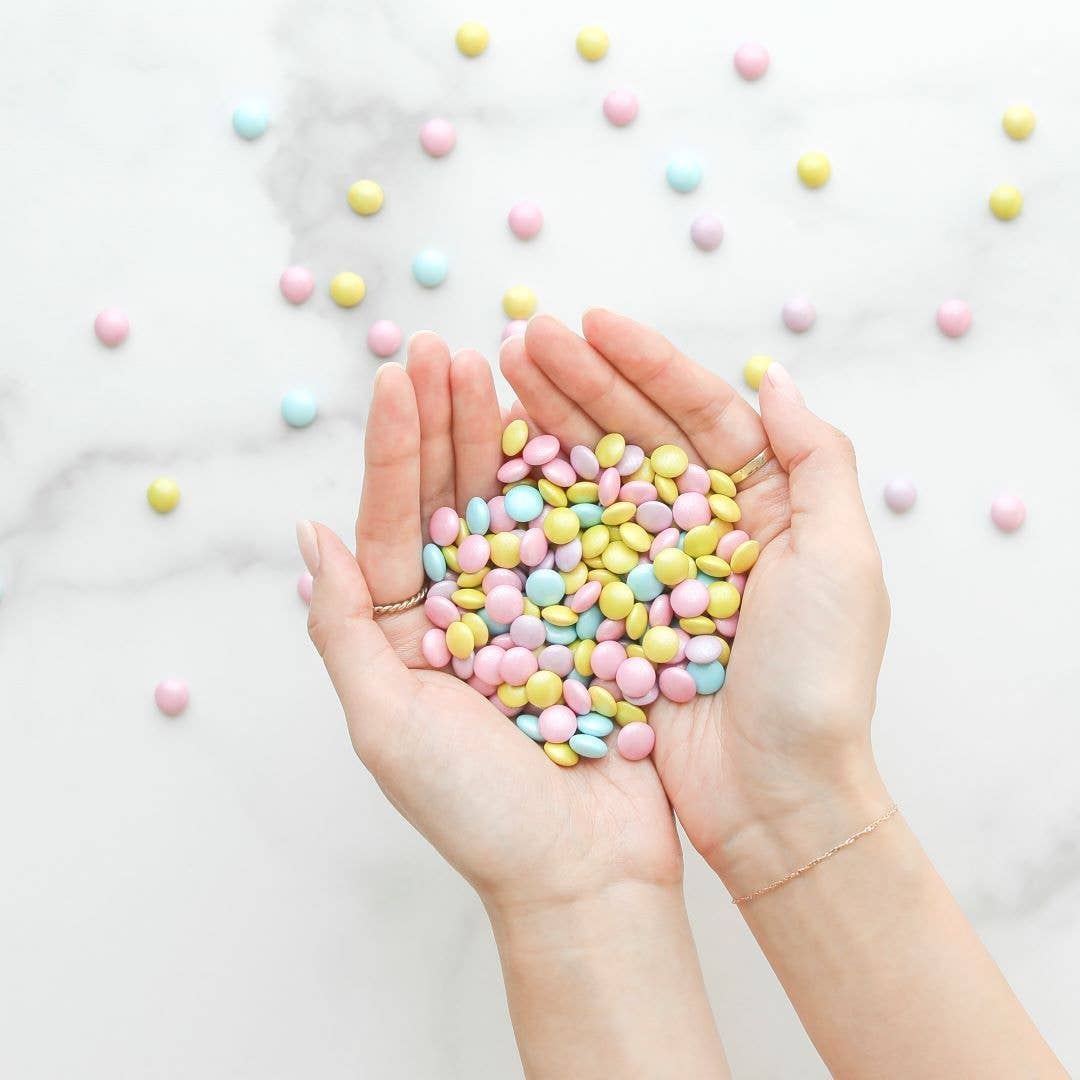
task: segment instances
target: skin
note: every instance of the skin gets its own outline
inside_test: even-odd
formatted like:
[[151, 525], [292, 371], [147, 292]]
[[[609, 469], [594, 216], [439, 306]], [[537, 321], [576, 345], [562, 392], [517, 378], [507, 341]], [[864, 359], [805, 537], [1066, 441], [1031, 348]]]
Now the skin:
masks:
[[[661, 698], [649, 710], [657, 741], [652, 762], [628, 763], [616, 756], [561, 771], [482, 698], [449, 674], [423, 671], [417, 644], [427, 624], [420, 610], [372, 622], [371, 602], [399, 601], [420, 588], [421, 521], [440, 505], [463, 506], [469, 495], [492, 495], [501, 421], [486, 363], [474, 352], [449, 356], [433, 334], [413, 338], [407, 373], [388, 364], [380, 372], [369, 424], [356, 560], [324, 526], [300, 525], [301, 548], [315, 581], [309, 628], [343, 703], [355, 747], [390, 799], [476, 887], [492, 918], [523, 1062], [529, 1075], [724, 1076], [727, 1070], [708, 1010], [681, 900], [681, 858], [670, 811], [674, 809], [690, 840], [737, 898], [765, 886], [857, 831], [892, 804], [874, 763], [869, 730], [890, 612], [878, 553], [863, 510], [850, 442], [808, 410], [789, 374], [774, 363], [762, 383], [759, 414], [727, 384], [683, 356], [658, 333], [608, 311], [587, 311], [580, 336], [548, 316], [531, 319], [526, 336], [504, 343], [500, 366], [520, 398], [512, 411], [571, 445], [617, 430], [646, 448], [676, 442], [704, 466], [732, 472], [770, 444], [776, 457], [740, 486], [741, 526], [761, 543], [722, 692], [677, 707]], [[895, 818], [803, 877], [740, 906], [827, 1065], [838, 1076], [1064, 1076], [901, 818]], [[650, 970], [648, 1023], [597, 1004], [642, 970]], [[586, 927], [605, 925], [602, 955]], [[416, 760], [439, 761], [439, 769], [415, 769]]]

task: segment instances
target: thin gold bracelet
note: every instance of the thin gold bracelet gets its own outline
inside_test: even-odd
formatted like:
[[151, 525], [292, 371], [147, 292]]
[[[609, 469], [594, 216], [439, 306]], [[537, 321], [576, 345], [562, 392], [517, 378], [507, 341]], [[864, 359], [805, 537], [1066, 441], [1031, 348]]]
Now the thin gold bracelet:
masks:
[[862, 837], [872, 832], [885, 822], [898, 813], [898, 807], [894, 805], [866, 826], [843, 841], [794, 871], [764, 887], [744, 896], [731, 898], [734, 904], [741, 905], [779, 888], [812, 869]]

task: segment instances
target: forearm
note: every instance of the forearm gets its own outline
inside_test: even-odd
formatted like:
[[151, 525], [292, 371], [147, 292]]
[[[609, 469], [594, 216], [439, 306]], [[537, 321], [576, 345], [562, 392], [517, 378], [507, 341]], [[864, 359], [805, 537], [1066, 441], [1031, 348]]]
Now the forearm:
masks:
[[[844, 1077], [978, 1076], [983, 1077], [1057, 1077], [1065, 1074], [899, 814], [804, 875], [739, 907], [784, 987], [832, 1074]], [[811, 859], [878, 817], [891, 802], [876, 774], [840, 795], [818, 799], [804, 814], [794, 814], [755, 836], [759, 857], [742, 852], [726, 871], [726, 883], [735, 896], [747, 894]]]
[[707, 998], [680, 888], [627, 884], [567, 906], [489, 910], [501, 958], [510, 1012], [525, 1072], [529, 1078], [603, 1078], [629, 1076], [656, 1078], [727, 1078], [730, 1074]]

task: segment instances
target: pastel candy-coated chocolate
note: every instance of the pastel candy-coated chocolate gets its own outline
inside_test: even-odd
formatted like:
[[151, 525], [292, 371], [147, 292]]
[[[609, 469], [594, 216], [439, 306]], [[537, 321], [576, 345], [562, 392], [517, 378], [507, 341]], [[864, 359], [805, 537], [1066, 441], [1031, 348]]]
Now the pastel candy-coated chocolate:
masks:
[[401, 329], [398, 325], [390, 320], [381, 319], [375, 321], [369, 328], [367, 338], [368, 347], [373, 354], [381, 358], [387, 358], [393, 355], [400, 349], [403, 337]]
[[592, 654], [591, 663], [594, 674], [601, 679], [614, 679], [620, 666], [627, 659], [626, 648], [617, 640], [606, 640], [598, 642]]
[[445, 254], [433, 248], [425, 248], [418, 252], [413, 259], [412, 269], [415, 280], [421, 285], [427, 288], [433, 288], [443, 283], [448, 275], [449, 263]]
[[[513, 624], [519, 617], [523, 617], [524, 607], [524, 598], [520, 589], [514, 588], [508, 585], [503, 585], [492, 589], [486, 596], [485, 608], [491, 617], [499, 623], [511, 624], [511, 635], [513, 636]], [[474, 538], [468, 537], [465, 543]]]
[[707, 664], [718, 659], [721, 654], [723, 647], [722, 640], [716, 636], [699, 635], [689, 639], [685, 647], [685, 656], [688, 661], [698, 664]]
[[704, 664], [693, 662], [687, 663], [687, 671], [693, 679], [698, 694], [706, 695], [715, 693], [723, 686], [725, 679], [725, 668], [717, 660]]
[[553, 672], [558, 675], [564, 677], [569, 675], [574, 665], [574, 654], [566, 645], [558, 644], [552, 644], [542, 648], [537, 659], [541, 669]]
[[539, 716], [539, 731], [546, 741], [557, 743], [565, 743], [577, 732], [578, 717], [568, 706], [561, 704], [555, 704], [544, 709]]
[[189, 702], [190, 694], [187, 683], [182, 679], [171, 677], [162, 680], [156, 685], [154, 695], [156, 705], [163, 714], [170, 717], [175, 717], [181, 714], [186, 708]]
[[764, 76], [768, 69], [770, 61], [768, 50], [761, 43], [754, 41], [749, 41], [741, 44], [735, 51], [733, 60], [736, 71], [745, 81], [755, 81]]
[[317, 404], [313, 394], [308, 389], [298, 388], [286, 393], [281, 402], [281, 414], [286, 423], [295, 428], [302, 428], [310, 425], [317, 416]]
[[543, 499], [538, 490], [531, 486], [522, 484], [511, 488], [505, 493], [503, 506], [506, 512], [516, 523], [529, 523], [538, 516], [544, 508]]
[[[297, 580], [297, 592], [299, 596], [306, 604], [310, 604], [313, 593], [313, 578], [309, 572], [304, 571]], [[2, 598], [2, 585], [0, 585], [0, 598]]]
[[433, 543], [443, 547], [453, 544], [457, 538], [460, 526], [458, 514], [452, 507], [440, 507], [433, 514], [429, 523], [429, 533]]
[[666, 176], [669, 186], [674, 190], [680, 193], [688, 193], [697, 188], [703, 178], [703, 168], [698, 158], [690, 152], [681, 152], [669, 159], [666, 169]]
[[482, 569], [487, 564], [490, 554], [489, 542], [484, 535], [473, 534], [466, 537], [458, 547], [458, 561], [463, 572], [474, 573]]
[[520, 730], [536, 742], [541, 743], [545, 741], [539, 730], [539, 722], [538, 717], [526, 713], [522, 713], [515, 718], [515, 723]]
[[478, 650], [474, 657], [474, 675], [495, 687], [502, 682], [501, 665], [505, 650], [497, 645], [489, 644]]
[[540, 231], [543, 223], [543, 215], [541, 209], [535, 202], [524, 200], [515, 204], [510, 210], [508, 216], [508, 222], [511, 232], [520, 239], [530, 239]]
[[603, 113], [607, 120], [615, 126], [620, 127], [630, 124], [637, 116], [639, 105], [637, 95], [630, 88], [623, 87], [610, 91], [603, 100]]
[[1020, 528], [1026, 517], [1026, 506], [1018, 496], [1011, 494], [1000, 494], [992, 502], [990, 514], [994, 525], [1003, 532], [1013, 532]]
[[435, 626], [426, 631], [421, 640], [421, 652], [425, 661], [431, 668], [438, 669], [446, 667], [451, 662], [451, 655], [444, 631]]
[[591, 449], [580, 444], [574, 446], [570, 452], [570, 463], [580, 477], [588, 481], [594, 480], [600, 475], [600, 467], [595, 454]]
[[810, 300], [802, 295], [790, 299], [784, 303], [781, 313], [783, 323], [790, 330], [797, 333], [807, 332], [813, 325], [816, 320], [816, 310]]
[[593, 711], [589, 711], [578, 717], [577, 723], [578, 731], [599, 738], [604, 738], [614, 730], [614, 722], [608, 717]]
[[570, 737], [569, 742], [570, 748], [581, 757], [596, 759], [606, 756], [608, 749], [602, 739], [593, 735], [584, 733], [579, 733]]
[[476, 534], [484, 534], [490, 529], [490, 511], [485, 499], [478, 497], [472, 497], [466, 505], [465, 520], [470, 532]]
[[936, 314], [936, 323], [943, 334], [951, 338], [957, 338], [963, 336], [971, 326], [972, 320], [972, 312], [970, 306], [963, 300], [954, 298], [944, 301], [939, 307]]
[[913, 507], [917, 498], [917, 490], [913, 480], [906, 476], [899, 476], [888, 480], [884, 490], [884, 498], [888, 507], [896, 513], [904, 513]]
[[450, 121], [440, 117], [427, 120], [421, 127], [419, 137], [421, 145], [425, 152], [431, 156], [437, 158], [445, 156], [453, 150], [456, 144], [456, 129]]
[[697, 216], [691, 224], [690, 233], [692, 241], [700, 250], [709, 252], [715, 250], [723, 240], [724, 228], [722, 220], [714, 214], [706, 212]]
[[314, 290], [314, 280], [312, 274], [307, 268], [299, 266], [290, 266], [283, 271], [279, 279], [279, 287], [282, 294], [289, 302], [298, 305], [303, 303], [310, 298]]
[[94, 331], [99, 341], [103, 344], [110, 347], [116, 347], [125, 341], [129, 333], [130, 325], [127, 314], [119, 308], [112, 307], [103, 309], [95, 318]]
[[637, 721], [632, 721], [621, 728], [617, 737], [617, 749], [622, 757], [631, 761], [637, 761], [642, 760], [650, 755], [655, 745], [655, 733], [649, 724]]
[[669, 700], [678, 703], [684, 703], [692, 700], [697, 693], [697, 686], [691, 674], [682, 666], [664, 668], [659, 674], [658, 683], [660, 693]]

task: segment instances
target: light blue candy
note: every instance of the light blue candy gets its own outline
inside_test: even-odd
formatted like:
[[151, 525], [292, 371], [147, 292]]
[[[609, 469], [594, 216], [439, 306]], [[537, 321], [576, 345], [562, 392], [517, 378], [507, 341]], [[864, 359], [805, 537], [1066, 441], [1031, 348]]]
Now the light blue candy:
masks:
[[555, 626], [546, 620], [542, 620], [545, 627], [546, 639], [549, 644], [556, 644], [569, 645], [573, 643], [576, 638], [576, 631], [574, 626], [566, 627]]
[[576, 671], [576, 669], [570, 672], [566, 679], [571, 679], [587, 686], [591, 683], [593, 677], [583, 675]]
[[707, 587], [721, 579], [716, 578], [706, 574], [699, 570], [695, 579]]
[[235, 107], [232, 116], [232, 122], [235, 132], [242, 137], [249, 140], [255, 139], [264, 134], [269, 124], [269, 115], [265, 106], [257, 102], [248, 102]]
[[422, 553], [422, 561], [425, 572], [430, 580], [437, 582], [442, 580], [446, 573], [447, 567], [445, 558], [440, 548], [433, 543], [429, 543], [424, 546]]
[[485, 608], [480, 608], [477, 613], [488, 628], [492, 636], [495, 636], [509, 632], [509, 624], [504, 624], [497, 622], [490, 617]]
[[607, 754], [608, 748], [602, 740], [592, 735], [578, 733], [570, 738], [569, 745], [579, 756], [587, 758], [602, 758]]
[[660, 595], [664, 590], [664, 585], [657, 579], [651, 564], [642, 563], [632, 569], [627, 576], [626, 581], [637, 601], [650, 602]]
[[705, 664], [691, 662], [687, 664], [687, 670], [693, 677], [698, 694], [705, 695], [716, 693], [724, 684], [725, 678], [725, 668], [719, 661], [713, 661]]
[[595, 712], [590, 712], [578, 718], [578, 730], [584, 734], [601, 738], [610, 734], [614, 727], [613, 721], [609, 718]]
[[598, 605], [594, 605], [579, 615], [578, 620], [575, 626], [577, 637], [583, 640], [590, 639], [595, 640], [596, 633], [600, 625], [604, 620], [604, 616]]
[[515, 486], [509, 489], [504, 497], [503, 506], [507, 515], [517, 522], [522, 523], [529, 522], [540, 515], [544, 506], [543, 497], [537, 488], [525, 484]]
[[539, 730], [537, 717], [529, 714], [521, 713], [515, 719], [516, 726], [530, 738], [535, 741], [541, 743], [545, 741]]
[[600, 523], [603, 512], [603, 508], [596, 504], [583, 503], [571, 505], [570, 509], [576, 514], [583, 530]]
[[416, 254], [413, 261], [412, 270], [414, 277], [419, 284], [429, 288], [438, 287], [445, 279], [448, 272], [448, 260], [445, 254], [435, 248], [425, 248]]
[[532, 571], [528, 578], [525, 587], [528, 598], [541, 608], [559, 604], [565, 596], [565, 584], [560, 574], [552, 569], [540, 569]]
[[703, 175], [703, 169], [699, 160], [693, 153], [683, 152], [674, 155], [669, 159], [666, 170], [666, 177], [669, 184], [676, 192], [685, 193], [693, 191], [701, 182]]
[[469, 500], [466, 507], [465, 518], [470, 533], [483, 535], [488, 532], [490, 525], [490, 512], [487, 501], [477, 495]]
[[305, 389], [294, 389], [285, 394], [281, 402], [281, 413], [284, 420], [292, 427], [301, 428], [308, 426], [313, 422], [317, 414], [317, 404], [313, 394]]

